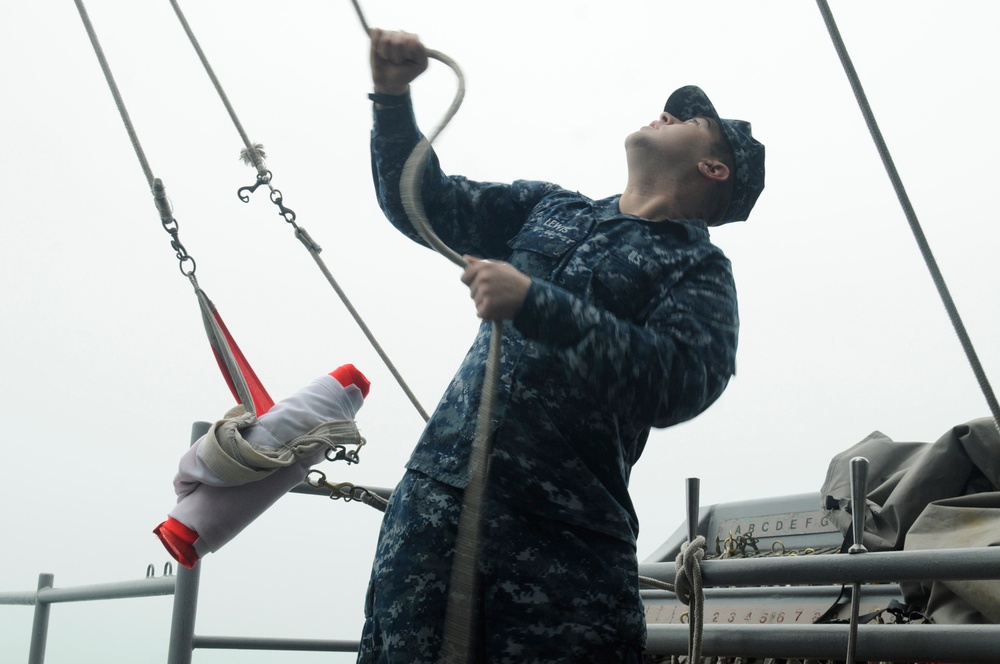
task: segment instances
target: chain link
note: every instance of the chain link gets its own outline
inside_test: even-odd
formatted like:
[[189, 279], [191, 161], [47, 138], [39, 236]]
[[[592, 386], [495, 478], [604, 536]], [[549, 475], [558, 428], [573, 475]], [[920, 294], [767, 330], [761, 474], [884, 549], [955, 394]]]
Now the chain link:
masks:
[[[775, 540], [772, 544], [770, 551], [761, 552], [757, 545], [760, 539], [751, 533], [742, 534], [734, 536], [731, 532], [724, 540], [716, 535], [716, 557], [720, 559], [734, 558], [738, 556], [747, 557], [780, 557], [784, 556], [793, 557], [801, 555], [826, 554], [839, 552], [839, 547], [828, 547], [818, 548], [808, 547], [798, 550], [787, 550], [782, 540]], [[747, 550], [752, 548], [752, 552]]]
[[326, 488], [330, 490], [329, 499], [334, 500], [343, 500], [347, 502], [356, 501], [371, 505], [384, 511], [387, 501], [377, 494], [363, 487], [355, 485], [350, 482], [333, 483], [328, 480], [326, 474], [319, 470], [313, 468], [307, 475], [305, 482], [314, 488]]
[[283, 205], [283, 197], [280, 191], [271, 184], [272, 175], [269, 169], [258, 173], [256, 183], [252, 185], [242, 187], [237, 191], [239, 199], [245, 203], [250, 201], [250, 194], [254, 193], [260, 186], [265, 185], [270, 189], [270, 199], [279, 209], [279, 215], [297, 231], [301, 230], [295, 222], [296, 218], [295, 212]]
[[716, 535], [716, 552], [722, 558], [728, 558], [733, 557], [738, 553], [746, 558], [747, 555], [747, 547], [752, 548], [755, 554], [761, 553], [757, 544], [760, 540], [751, 533], [742, 534], [735, 536], [730, 532], [724, 541]]
[[[317, 469], [311, 469], [307, 474], [305, 481], [309, 486], [319, 489], [325, 488], [330, 491], [329, 498], [333, 500], [356, 501], [364, 503], [382, 511], [386, 508], [387, 502], [383, 497], [374, 492], [350, 482], [343, 482], [337, 483], [329, 481], [325, 473]], [[330, 461], [346, 461], [349, 465], [360, 462], [359, 450], [367, 443], [365, 437], [360, 437], [355, 445], [354, 449], [348, 449], [346, 445], [338, 444], [326, 451], [326, 458]]]

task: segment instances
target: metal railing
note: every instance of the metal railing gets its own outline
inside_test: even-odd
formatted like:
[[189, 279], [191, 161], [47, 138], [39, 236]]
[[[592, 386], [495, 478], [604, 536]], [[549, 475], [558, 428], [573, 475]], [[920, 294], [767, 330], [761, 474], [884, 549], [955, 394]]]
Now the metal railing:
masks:
[[[37, 590], [33, 591], [0, 593], [0, 605], [27, 605], [35, 607], [28, 659], [28, 664], [43, 664], [47, 640], [50, 607], [53, 603], [149, 597], [173, 595], [173, 605], [167, 657], [167, 664], [191, 664], [194, 649], [267, 650], [286, 651], [357, 652], [359, 640], [332, 640], [196, 635], [195, 627], [202, 562], [197, 562], [191, 570], [180, 566], [175, 577], [171, 564], [166, 564], [163, 577], [153, 577], [153, 565], [148, 566], [146, 579], [96, 585], [62, 588], [53, 587], [54, 574], [45, 573], [39, 574]], [[191, 439], [193, 445], [208, 429], [211, 423], [195, 422], [192, 428]], [[327, 496], [328, 493], [304, 483], [293, 492]], [[370, 490], [380, 494], [389, 494], [386, 489], [374, 488]]]
[[[811, 588], [853, 585], [851, 624], [707, 624], [702, 632], [702, 655], [709, 657], [732, 657], [805, 658], [843, 661], [845, 651], [861, 660], [923, 662], [937, 661], [990, 664], [1000, 663], [1000, 625], [858, 624], [856, 603], [866, 584], [961, 580], [1000, 580], [1000, 546], [942, 550], [877, 552], [861, 554], [709, 560], [701, 563], [702, 586], [715, 589], [761, 587], [759, 592], [773, 596], [795, 591], [794, 586]], [[181, 567], [174, 577], [169, 562], [162, 577], [152, 577], [152, 565], [147, 571], [147, 579], [56, 589], [53, 574], [40, 574], [36, 591], [0, 594], [0, 605], [34, 605], [28, 664], [43, 664], [49, 623], [49, 607], [55, 603], [174, 595], [167, 664], [190, 664], [195, 649], [273, 650], [278, 651], [357, 652], [359, 641], [196, 635], [195, 630], [201, 567], [200, 561], [191, 569]], [[684, 624], [648, 624], [647, 654], [681, 655], [687, 652], [691, 626]], [[639, 565], [639, 575], [672, 582], [676, 569], [672, 563], [646, 563]], [[647, 603], [676, 597], [665, 591], [643, 591]], [[698, 511], [696, 492], [693, 506], [689, 503], [689, 528], [694, 530]], [[884, 600], [885, 589], [876, 585], [867, 588]]]
[[[919, 581], [976, 580], [1000, 580], [1000, 546], [964, 549], [867, 553], [863, 556], [835, 555], [715, 560], [701, 562], [702, 580], [705, 587], [734, 587], [771, 586], [762, 590], [773, 599], [785, 592], [794, 592], [794, 585], [812, 586]], [[991, 664], [1000, 663], [1000, 625], [881, 624], [857, 626], [856, 658], [861, 661], [953, 662]], [[703, 655], [834, 660], [843, 661], [848, 648], [850, 624], [706, 624], [703, 633]], [[687, 652], [689, 633], [688, 624], [650, 624], [647, 648], [650, 653], [682, 655]], [[672, 582], [677, 571], [672, 563], [647, 563], [640, 565], [640, 575]], [[657, 595], [673, 597], [671, 593], [656, 591]]]
[[49, 619], [50, 606], [55, 603], [145, 597], [161, 596], [175, 594], [175, 582], [173, 577], [148, 578], [140, 580], [65, 588], [53, 587], [54, 575], [47, 573], [43, 573], [38, 576], [37, 590], [30, 592], [18, 592], [0, 593], [0, 605], [25, 605], [34, 606], [34, 615], [31, 633], [28, 660], [29, 664], [42, 664], [44, 660]]
[[199, 561], [192, 569], [180, 568], [177, 578], [177, 592], [175, 593], [167, 664], [191, 664], [194, 649], [264, 650], [287, 651], [345, 652], [357, 652], [359, 645], [358, 640], [335, 640], [247, 637], [243, 636], [202, 636], [194, 633], [201, 564]]
[[[918, 624], [907, 622], [863, 625], [858, 611], [865, 591], [879, 608], [877, 614], [888, 608], [887, 598], [904, 582], [1000, 581], [1000, 547], [869, 552], [862, 543], [865, 509], [852, 509], [853, 544], [845, 555], [798, 555], [707, 560], [700, 563], [701, 585], [706, 588], [704, 609], [707, 613], [714, 595], [729, 611], [741, 602], [744, 609], [761, 604], [780, 609], [810, 594], [818, 597], [831, 588], [850, 589], [850, 620], [827, 624], [817, 611], [816, 623], [782, 624], [781, 614], [747, 611], [745, 624], [738, 624], [735, 612], [719, 617], [726, 622], [704, 624], [701, 633], [702, 656], [837, 661], [949, 662], [967, 664], [995, 664], [1000, 661], [1000, 624]], [[695, 628], [693, 624], [648, 624], [647, 651], [655, 654], [686, 655]], [[699, 479], [688, 478], [686, 542], [694, 542], [704, 524], [699, 504]], [[852, 506], [866, 506], [868, 460], [857, 456], [850, 461]], [[672, 583], [678, 570], [674, 563], [654, 562], [639, 565], [639, 575]], [[642, 592], [647, 608], [656, 604], [679, 604], [675, 594], [659, 590]], [[839, 595], [829, 610], [839, 609]], [[756, 616], [758, 624], [748, 624]]]
[[360, 643], [356, 640], [325, 640], [251, 637], [199, 636], [194, 633], [200, 572], [200, 562], [192, 569], [180, 568], [176, 576], [168, 572], [163, 577], [148, 577], [144, 579], [103, 584], [61, 588], [54, 587], [54, 574], [39, 573], [37, 591], [0, 593], [0, 605], [34, 605], [34, 617], [31, 630], [28, 664], [43, 664], [48, 634], [50, 606], [57, 603], [164, 596], [173, 595], [174, 599], [167, 659], [168, 664], [188, 664], [192, 661], [193, 651], [198, 648], [207, 649], [356, 652]]
[[[1000, 547], [928, 551], [878, 552], [860, 556], [837, 555], [790, 558], [733, 559], [702, 562], [702, 575], [705, 587], [733, 587], [841, 584], [860, 582], [883, 582], [1000, 579]], [[195, 629], [201, 562], [192, 569], [179, 568], [176, 577], [167, 571], [165, 576], [111, 583], [63, 588], [53, 587], [54, 575], [40, 573], [36, 591], [0, 593], [0, 605], [34, 605], [28, 664], [43, 664], [51, 605], [56, 603], [174, 595], [167, 664], [191, 664], [195, 649], [271, 650], [280, 651], [357, 652], [358, 641], [196, 635]], [[1000, 661], [1000, 625], [889, 625], [858, 625], [856, 650], [859, 661], [941, 661], [992, 664]], [[708, 624], [703, 633], [703, 655], [713, 657], [730, 656], [843, 660], [848, 645], [849, 625]], [[647, 653], [684, 655], [688, 648], [689, 628], [684, 624], [649, 624]], [[640, 564], [640, 575], [672, 581], [675, 566], [666, 563]]]

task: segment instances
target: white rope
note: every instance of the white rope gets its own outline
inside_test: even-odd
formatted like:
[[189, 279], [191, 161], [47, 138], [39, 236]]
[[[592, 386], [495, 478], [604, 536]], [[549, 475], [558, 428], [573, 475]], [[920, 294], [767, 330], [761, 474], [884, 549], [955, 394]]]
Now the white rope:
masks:
[[[485, 370], [475, 437], [470, 450], [468, 483], [463, 493], [463, 501], [456, 536], [455, 551], [452, 564], [443, 632], [442, 659], [448, 664], [468, 663], [474, 661], [473, 645], [480, 620], [479, 603], [478, 550], [480, 538], [482, 507], [493, 440], [491, 433], [496, 397], [503, 335], [503, 321], [494, 321], [492, 325], [489, 351]], [[423, 239], [434, 249], [460, 267], [465, 268], [468, 262], [438, 238], [428, 220], [423, 206], [420, 186], [431, 151], [431, 144], [456, 113], [462, 102], [465, 91], [464, 76], [455, 61], [438, 51], [427, 49], [426, 55], [451, 67], [458, 80], [458, 90], [449, 108], [435, 129], [415, 146], [405, 163], [400, 180], [400, 194], [403, 207], [409, 219]], [[366, 35], [370, 35], [370, 29], [356, 0], [352, 1]]]
[[702, 582], [701, 565], [706, 549], [705, 537], [699, 535], [691, 542], [685, 542], [675, 560], [675, 583], [671, 584], [651, 577], [639, 576], [641, 584], [675, 593], [680, 602], [690, 607], [688, 614], [689, 636], [688, 662], [700, 662], [702, 657], [704, 604], [704, 592]]

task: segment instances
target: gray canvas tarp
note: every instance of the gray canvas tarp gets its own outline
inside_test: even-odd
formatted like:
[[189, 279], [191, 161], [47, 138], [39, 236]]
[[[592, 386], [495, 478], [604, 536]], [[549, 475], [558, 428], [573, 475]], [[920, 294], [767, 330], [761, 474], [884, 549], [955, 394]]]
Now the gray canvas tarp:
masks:
[[[851, 528], [850, 460], [857, 456], [869, 460], [867, 504], [863, 542], [869, 551], [946, 549], [1000, 545], [1000, 436], [992, 418], [981, 418], [954, 427], [933, 443], [898, 443], [877, 431], [833, 458], [821, 491], [823, 507], [842, 532], [849, 535]], [[905, 600], [937, 623], [1000, 623], [1000, 580], [931, 582], [901, 584]]]

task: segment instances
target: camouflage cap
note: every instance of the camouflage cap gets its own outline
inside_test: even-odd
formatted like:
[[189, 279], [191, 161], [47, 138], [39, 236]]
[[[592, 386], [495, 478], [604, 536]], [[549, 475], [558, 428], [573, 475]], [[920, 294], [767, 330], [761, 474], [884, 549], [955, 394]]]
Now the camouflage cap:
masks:
[[752, 136], [750, 123], [740, 120], [722, 119], [705, 93], [698, 86], [685, 86], [674, 91], [667, 100], [663, 110], [681, 120], [688, 120], [696, 116], [712, 118], [718, 122], [730, 146], [734, 161], [733, 168], [734, 185], [730, 203], [718, 223], [746, 220], [764, 186], [764, 146]]

